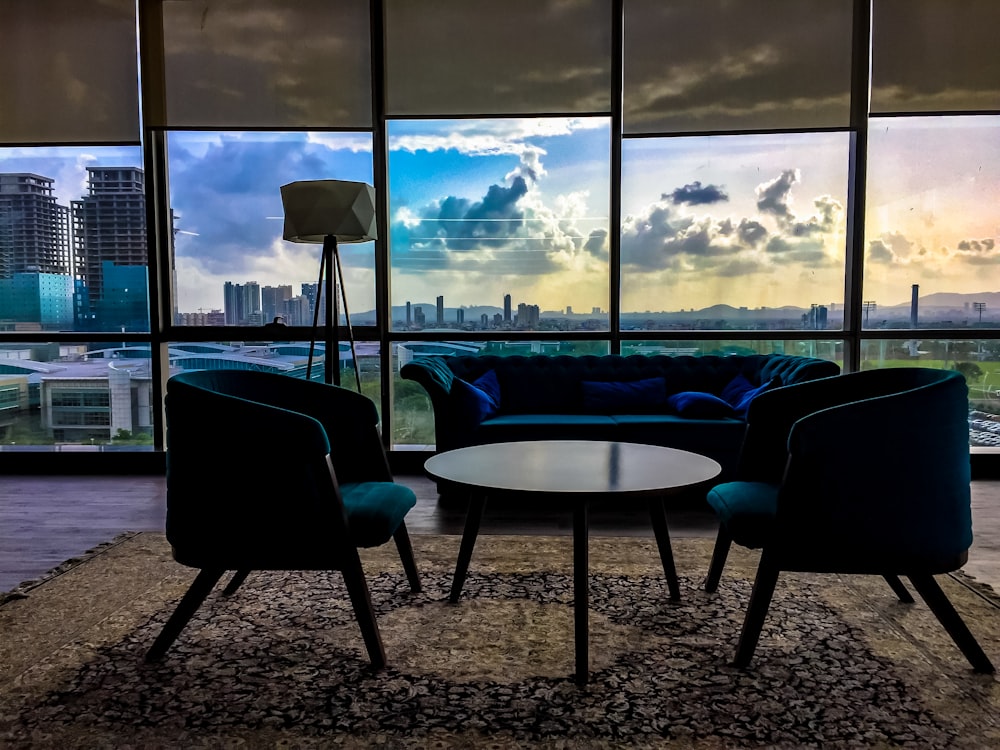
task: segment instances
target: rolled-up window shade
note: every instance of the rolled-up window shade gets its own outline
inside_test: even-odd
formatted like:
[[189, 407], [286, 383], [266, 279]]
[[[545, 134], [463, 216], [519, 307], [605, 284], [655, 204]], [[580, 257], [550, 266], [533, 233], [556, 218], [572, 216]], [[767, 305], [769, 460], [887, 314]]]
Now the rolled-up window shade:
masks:
[[336, 128], [371, 129], [372, 118], [370, 43], [370, 16], [368, 0], [163, 0], [165, 122], [149, 123], [155, 126], [211, 128]]
[[1000, 44], [997, 39], [1000, 26], [1000, 3], [995, 0], [876, 0], [873, 4], [872, 33], [872, 78], [871, 111], [876, 114], [903, 112], [956, 112], [1000, 109]]
[[608, 113], [611, 105], [612, 6], [607, 0], [461, 0], [386, 0], [386, 107], [389, 116]]
[[623, 129], [626, 134], [809, 128], [848, 126], [850, 119], [852, 28], [852, 0], [759, 0], [751, 3], [726, 0], [629, 0], [624, 4], [623, 61]]
[[106, 144], [139, 143], [138, 79], [135, 0], [4, 0], [0, 5], [0, 144]]

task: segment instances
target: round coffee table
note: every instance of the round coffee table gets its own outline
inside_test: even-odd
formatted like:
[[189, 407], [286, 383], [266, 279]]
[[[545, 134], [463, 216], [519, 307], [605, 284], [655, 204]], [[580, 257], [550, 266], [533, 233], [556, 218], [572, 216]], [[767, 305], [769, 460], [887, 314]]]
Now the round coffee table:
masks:
[[653, 531], [672, 600], [680, 597], [664, 506], [668, 496], [714, 479], [722, 469], [716, 461], [695, 453], [652, 445], [606, 441], [541, 440], [478, 445], [443, 452], [425, 461], [425, 473], [442, 484], [468, 492], [470, 501], [449, 601], [459, 601], [487, 500], [506, 496], [529, 497], [547, 501], [567, 501], [573, 509], [574, 599], [576, 682], [583, 684], [589, 680], [588, 558], [589, 504], [594, 499], [624, 496], [647, 498]]

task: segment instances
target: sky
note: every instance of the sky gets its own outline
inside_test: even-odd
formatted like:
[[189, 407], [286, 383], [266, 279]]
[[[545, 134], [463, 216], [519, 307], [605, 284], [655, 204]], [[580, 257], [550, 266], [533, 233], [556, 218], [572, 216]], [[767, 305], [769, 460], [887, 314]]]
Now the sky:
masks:
[[[476, 120], [418, 120], [389, 122], [389, 225], [378, 229], [392, 249], [392, 304], [431, 303], [442, 293], [447, 306], [502, 305], [503, 294], [545, 310], [608, 308], [610, 120], [598, 117]], [[719, 303], [750, 307], [841, 303], [843, 299], [849, 135], [826, 133], [625, 139], [623, 150], [621, 243], [623, 311], [698, 309]], [[920, 283], [922, 295], [940, 291], [975, 293], [1000, 289], [1000, 117], [873, 119], [869, 133], [865, 297], [886, 305], [908, 303], [911, 284]], [[281, 185], [297, 180], [333, 178], [373, 182], [370, 135], [345, 133], [282, 134], [176, 132], [168, 140], [171, 200], [175, 215], [179, 311], [221, 309], [223, 282], [299, 285], [316, 281], [320, 247], [282, 241]], [[0, 149], [0, 172], [30, 171], [52, 178], [61, 203], [85, 194], [86, 166], [139, 164], [139, 149]], [[374, 243], [342, 246], [351, 312], [370, 309], [374, 303]]]

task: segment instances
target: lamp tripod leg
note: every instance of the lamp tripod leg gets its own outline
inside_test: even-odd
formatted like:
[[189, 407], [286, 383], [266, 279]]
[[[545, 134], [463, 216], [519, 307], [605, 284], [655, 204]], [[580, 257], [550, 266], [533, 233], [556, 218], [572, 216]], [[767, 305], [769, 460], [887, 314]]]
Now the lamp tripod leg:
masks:
[[[355, 343], [355, 339], [350, 319], [342, 268], [339, 251], [335, 246], [335, 261], [340, 297], [343, 303], [346, 325], [348, 332], [351, 355], [357, 385], [358, 393], [361, 393], [361, 384], [359, 366], [356, 353]], [[338, 367], [339, 365], [339, 351], [338, 353]]]

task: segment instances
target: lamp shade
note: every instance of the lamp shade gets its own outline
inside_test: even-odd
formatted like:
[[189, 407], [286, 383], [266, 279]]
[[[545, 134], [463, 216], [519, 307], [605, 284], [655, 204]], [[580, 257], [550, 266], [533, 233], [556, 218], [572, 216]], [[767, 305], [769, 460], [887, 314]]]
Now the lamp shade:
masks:
[[359, 243], [377, 239], [375, 200], [374, 187], [362, 182], [331, 180], [294, 181], [280, 188], [284, 212], [284, 225], [283, 238], [287, 241], [309, 243], [323, 243], [325, 236], [335, 236], [340, 243]]

